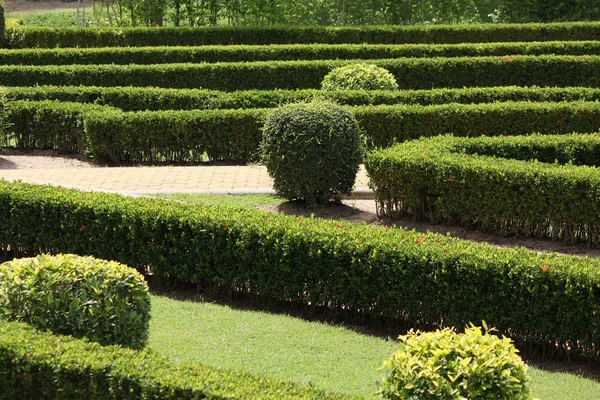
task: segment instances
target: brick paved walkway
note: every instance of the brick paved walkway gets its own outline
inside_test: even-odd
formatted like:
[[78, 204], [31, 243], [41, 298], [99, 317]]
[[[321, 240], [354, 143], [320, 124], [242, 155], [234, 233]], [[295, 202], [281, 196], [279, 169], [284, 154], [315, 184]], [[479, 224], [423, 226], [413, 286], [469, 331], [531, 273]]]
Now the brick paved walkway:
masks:
[[[195, 166], [187, 167], [172, 166], [168, 167], [107, 167], [85, 168], [37, 169], [0, 169], [0, 177], [9, 180], [21, 180], [25, 182], [57, 185], [74, 188], [132, 194], [182, 192], [193, 193], [273, 193], [272, 182], [264, 166]], [[362, 166], [357, 177], [355, 197], [372, 197], [372, 193], [368, 186], [368, 179]]]

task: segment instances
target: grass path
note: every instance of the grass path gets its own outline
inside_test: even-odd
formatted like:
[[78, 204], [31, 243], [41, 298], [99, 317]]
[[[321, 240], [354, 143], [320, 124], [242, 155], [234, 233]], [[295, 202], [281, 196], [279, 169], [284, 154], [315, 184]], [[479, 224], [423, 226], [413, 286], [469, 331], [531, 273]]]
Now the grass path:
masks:
[[[275, 315], [253, 311], [241, 311], [213, 304], [178, 301], [153, 295], [149, 348], [174, 361], [199, 362], [209, 365], [306, 384], [311, 382], [319, 388], [357, 395], [372, 399], [376, 398], [377, 384], [383, 373], [377, 370], [381, 365], [396, 349], [394, 341], [361, 335], [349, 330], [320, 323], [309, 322], [283, 315]], [[551, 373], [530, 367], [534, 397], [544, 400], [599, 400], [600, 383], [563, 373]]]

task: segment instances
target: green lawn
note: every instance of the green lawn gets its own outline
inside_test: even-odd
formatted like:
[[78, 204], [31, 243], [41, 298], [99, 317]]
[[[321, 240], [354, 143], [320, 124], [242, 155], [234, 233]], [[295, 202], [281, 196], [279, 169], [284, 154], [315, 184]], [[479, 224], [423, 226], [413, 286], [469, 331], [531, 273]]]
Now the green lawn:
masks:
[[185, 202], [209, 205], [224, 205], [232, 207], [243, 207], [248, 208], [263, 205], [280, 204], [286, 201], [282, 198], [271, 195], [264, 195], [260, 194], [252, 195], [230, 195], [208, 194], [196, 194], [174, 193], [172, 194], [161, 194], [155, 196], [161, 198]]
[[[16, 19], [20, 21], [22, 26], [37, 27], [52, 27], [56, 28], [77, 27], [77, 18], [76, 9], [70, 10], [42, 11], [16, 12], [8, 12], [4, 14], [7, 19]], [[91, 16], [91, 10], [86, 10], [86, 14], [90, 14], [85, 16], [89, 19]], [[12, 27], [12, 21], [8, 21], [8, 26]]]
[[[213, 304], [179, 301], [153, 295], [149, 347], [171, 360], [198, 362], [227, 369], [234, 369], [304, 384], [311, 382], [319, 388], [368, 397], [376, 399], [377, 383], [383, 372], [377, 370], [385, 359], [395, 351], [396, 346], [393, 340], [386, 340], [358, 334], [347, 329], [319, 323], [309, 322], [283, 315], [276, 315], [253, 311], [241, 311]], [[543, 400], [598, 400], [600, 391], [600, 383], [567, 374], [546, 372], [538, 369], [529, 368], [534, 396]]]

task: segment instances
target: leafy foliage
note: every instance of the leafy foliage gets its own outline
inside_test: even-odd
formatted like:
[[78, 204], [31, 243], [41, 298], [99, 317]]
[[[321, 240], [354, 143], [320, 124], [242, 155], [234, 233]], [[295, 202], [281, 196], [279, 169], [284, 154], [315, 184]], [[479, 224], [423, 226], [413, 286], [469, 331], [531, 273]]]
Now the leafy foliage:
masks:
[[274, 110], [267, 116], [263, 129], [263, 140], [261, 144], [261, 158], [269, 174], [273, 178], [275, 190], [282, 196], [290, 200], [305, 200], [309, 205], [322, 204], [341, 194], [351, 194], [362, 157], [361, 141], [358, 124], [351, 112], [331, 102], [316, 100], [310, 103], [290, 104]]
[[445, 58], [407, 58], [375, 60], [311, 60], [216, 63], [155, 64], [149, 65], [46, 65], [42, 66], [0, 65], [0, 85], [23, 86], [48, 85], [71, 86], [75, 85], [120, 86], [154, 86], [174, 89], [189, 88], [201, 88], [228, 91], [260, 89], [319, 89], [323, 79], [332, 69], [361, 62], [377, 65], [390, 71], [396, 78], [400, 89], [454, 88], [515, 85], [528, 86], [575, 86], [600, 87], [600, 77], [597, 73], [600, 63], [600, 56], [545, 56], [467, 57]]
[[303, 101], [309, 101], [315, 97], [344, 105], [357, 106], [370, 106], [403, 104], [410, 105], [431, 105], [453, 103], [471, 104], [520, 101], [539, 102], [553, 102], [600, 101], [600, 89], [585, 87], [527, 87], [515, 86], [436, 89], [418, 90], [368, 91], [360, 90], [326, 91], [315, 89], [291, 90], [254, 90], [227, 92], [203, 89], [176, 89], [149, 87], [52, 86], [35, 86], [26, 87], [5, 87], [9, 99], [37, 101], [46, 100], [58, 100], [62, 102], [93, 103], [119, 108], [125, 111], [145, 111], [223, 109], [277, 108], [282, 104]]
[[387, 374], [383, 379], [379, 390], [383, 397], [389, 399], [417, 399], [424, 400], [451, 399], [494, 400], [498, 399], [511, 400], [524, 400], [531, 399], [529, 392], [529, 379], [526, 374], [527, 367], [518, 355], [509, 338], [501, 338], [482, 332], [480, 327], [471, 326], [462, 334], [456, 334], [453, 330], [448, 328], [428, 333], [410, 331], [407, 335], [400, 336], [400, 349], [383, 363]]
[[[111, 163], [151, 163], [203, 161], [206, 153], [209, 160], [221, 160], [239, 163], [258, 160], [261, 130], [269, 110], [261, 109], [123, 112], [108, 106], [50, 101], [14, 101], [7, 103], [11, 111], [10, 121], [15, 125], [9, 130], [19, 148], [51, 148], [93, 156], [96, 160]], [[366, 137], [368, 148], [388, 147], [394, 143], [421, 137], [429, 137], [452, 132], [457, 136], [468, 136], [476, 132], [490, 136], [501, 135], [520, 135], [538, 132], [549, 134], [564, 134], [572, 132], [594, 132], [600, 130], [600, 104], [596, 102], [544, 103], [522, 102], [503, 102], [490, 104], [452, 104], [424, 106], [416, 105], [362, 106], [350, 108]], [[569, 91], [559, 95], [555, 89], [551, 94], [540, 93], [541, 98], [570, 97]], [[129, 104], [126, 89], [121, 96], [106, 95], [117, 99], [115, 103]], [[481, 100], [495, 97], [477, 89], [472, 96], [480, 96]], [[436, 101], [436, 95], [415, 94], [417, 99], [425, 95], [423, 102]], [[454, 97], [455, 93], [440, 91], [440, 98]], [[581, 96], [594, 98], [598, 93], [583, 91]], [[229, 101], [244, 101], [244, 97], [232, 96]], [[468, 102], [469, 95], [465, 94], [464, 100]], [[142, 104], [155, 97], [149, 96]], [[163, 97], [167, 103], [171, 97]], [[80, 96], [88, 96], [85, 91]]]
[[124, 399], [176, 399], [181, 400], [214, 399], [299, 399], [348, 399], [352, 397], [323, 392], [311, 387], [303, 387], [286, 382], [254, 376], [239, 372], [231, 372], [198, 364], [174, 364], [152, 352], [127, 349], [119, 346], [105, 346], [69, 337], [40, 332], [23, 323], [0, 321], [0, 392], [5, 399], [33, 398], [37, 399], [78, 398], [126, 400]]
[[[115, 344], [138, 349], [144, 347], [148, 337], [150, 310], [150, 296], [144, 278], [133, 269], [113, 261], [107, 261], [67, 254], [58, 256], [43, 255], [33, 258], [22, 258], [0, 264], [0, 319], [27, 322], [42, 330], [49, 330], [57, 334], [68, 334], [79, 338], [84, 337], [104, 345]], [[86, 226], [82, 224], [80, 231], [85, 232]]]
[[583, 242], [597, 246], [600, 242], [600, 233], [597, 229], [600, 212], [596, 206], [600, 183], [596, 170], [600, 163], [600, 136], [596, 134], [556, 135], [466, 139], [446, 136], [403, 143], [392, 148], [371, 153], [365, 164], [372, 183], [376, 190], [380, 213], [390, 215], [411, 215], [415, 217], [472, 227], [501, 234], [514, 234], [562, 239], [568, 243]]
[[372, 64], [352, 64], [341, 67], [335, 68], [324, 77], [321, 86], [322, 90], [394, 90], [398, 89], [398, 85], [393, 75], [385, 69]]
[[403, 57], [461, 57], [553, 54], [574, 56], [583, 55], [600, 55], [600, 44], [596, 41], [549, 41], [547, 42], [535, 42], [436, 44], [309, 44], [257, 45], [231, 45], [132, 47], [64, 48], [52, 49], [34, 48], [36, 49], [0, 50], [0, 65], [65, 65], [76, 64], [83, 65], [106, 64], [154, 64], [177, 63], [271, 61], [282, 60], [365, 59], [389, 59]]
[[87, 254], [124, 263], [142, 271], [149, 267], [157, 277], [195, 283], [204, 288], [213, 290], [217, 287], [259, 294], [265, 299], [276, 299], [356, 313], [363, 316], [400, 320], [417, 328], [435, 329], [442, 323], [460, 328], [473, 321], [487, 321], [522, 345], [545, 346], [548, 352], [559, 349], [570, 356], [581, 354], [598, 359], [600, 293], [597, 289], [600, 284], [598, 260], [518, 249], [503, 249], [432, 234], [308, 218], [289, 217], [250, 209], [197, 205], [146, 198], [132, 198], [112, 194], [83, 192], [53, 187], [0, 181], [0, 248], [9, 247], [19, 254], [31, 254], [40, 251]]

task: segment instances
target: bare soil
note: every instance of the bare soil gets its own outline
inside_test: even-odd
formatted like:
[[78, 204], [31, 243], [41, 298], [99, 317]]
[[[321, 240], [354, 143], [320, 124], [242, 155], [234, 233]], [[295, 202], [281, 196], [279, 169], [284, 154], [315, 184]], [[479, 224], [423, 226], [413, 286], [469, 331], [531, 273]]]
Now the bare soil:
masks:
[[42, 150], [22, 151], [8, 148], [10, 149], [0, 149], [0, 169], [45, 169], [68, 168], [91, 168], [97, 166], [79, 156], [74, 156], [58, 155], [54, 150]]
[[77, 8], [77, 2], [66, 1], [46, 0], [35, 1], [27, 0], [5, 0], [5, 12], [22, 12], [33, 11], [56, 10], [60, 10], [73, 9]]

